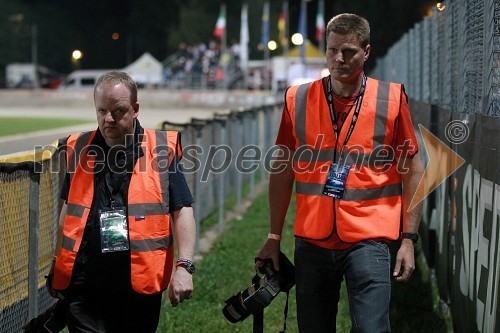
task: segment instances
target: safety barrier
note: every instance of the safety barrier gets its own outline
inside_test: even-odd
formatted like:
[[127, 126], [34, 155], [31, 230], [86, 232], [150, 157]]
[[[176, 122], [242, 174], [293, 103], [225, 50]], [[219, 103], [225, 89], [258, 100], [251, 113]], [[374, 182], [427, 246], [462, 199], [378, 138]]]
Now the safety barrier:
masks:
[[18, 332], [26, 319], [35, 317], [39, 311], [43, 311], [53, 303], [53, 299], [49, 296], [43, 287], [45, 283], [44, 275], [48, 272], [52, 260], [55, 241], [57, 217], [59, 209], [58, 195], [60, 179], [59, 174], [53, 174], [50, 170], [59, 164], [59, 158], [54, 149], [4, 160], [0, 164], [0, 255], [1, 259], [0, 264], [0, 332]]
[[[500, 0], [466, 0], [462, 1], [447, 1], [440, 4], [440, 10], [435, 9], [432, 17], [427, 17], [394, 45], [385, 57], [377, 61], [377, 67], [370, 75], [385, 81], [403, 82], [412, 101], [412, 114], [415, 124], [420, 124], [429, 130], [455, 153], [465, 160], [464, 164], [429, 195], [424, 202], [424, 212], [420, 231], [427, 260], [433, 268], [441, 299], [448, 304], [451, 310], [455, 332], [498, 332], [500, 328], [500, 168], [500, 142], [499, 138], [500, 117]], [[446, 165], [445, 156], [438, 162], [443, 169]]]
[[[235, 110], [228, 113], [215, 114], [213, 119], [208, 120], [192, 118], [190, 123], [182, 124], [165, 121], [162, 126], [164, 130], [177, 130], [181, 132], [181, 139], [183, 147], [183, 163], [186, 180], [194, 195], [194, 199], [198, 204], [194, 206], [195, 219], [199, 222], [217, 210], [219, 215], [219, 224], [222, 228], [223, 213], [226, 200], [231, 196], [235, 197], [237, 213], [242, 211], [242, 198], [245, 196], [252, 200], [255, 193], [256, 179], [264, 179], [266, 175], [265, 161], [270, 159], [269, 153], [278, 128], [278, 119], [281, 113], [280, 108], [275, 105], [269, 105], [256, 108], [241, 110]], [[243, 193], [244, 188], [243, 184], [248, 184], [248, 193]]]
[[[20, 332], [23, 324], [49, 308], [55, 300], [46, 293], [44, 275], [49, 271], [55, 246], [58, 219], [61, 203], [59, 199], [60, 186], [65, 172], [65, 161], [61, 143], [48, 144], [43, 150], [28, 155], [0, 158], [0, 274], [0, 332]], [[190, 123], [176, 124], [165, 121], [162, 126], [164, 130], [172, 129], [181, 131], [184, 157], [182, 163], [188, 184], [196, 201], [194, 206], [197, 225], [197, 246], [199, 243], [201, 221], [212, 213], [219, 213], [218, 227], [223, 228], [224, 212], [231, 197], [236, 210], [242, 213], [244, 200], [254, 198], [257, 182], [266, 180], [265, 159], [275, 137], [282, 105], [272, 104], [250, 109], [243, 109], [215, 115], [213, 119], [193, 119]]]

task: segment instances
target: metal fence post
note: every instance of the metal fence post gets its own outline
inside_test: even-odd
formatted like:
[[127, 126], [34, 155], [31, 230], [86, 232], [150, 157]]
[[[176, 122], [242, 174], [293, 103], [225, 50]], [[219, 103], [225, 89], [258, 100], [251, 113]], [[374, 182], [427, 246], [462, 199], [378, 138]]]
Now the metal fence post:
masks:
[[[200, 168], [195, 171], [194, 198], [194, 213], [196, 224], [196, 234], [195, 251], [195, 255], [199, 255], [199, 243], [200, 237], [201, 217], [201, 183], [202, 167], [205, 166], [204, 159], [205, 152], [201, 151], [201, 155], [196, 155], [199, 159], [200, 163]], [[202, 130], [206, 123], [200, 119], [192, 119], [190, 126], [195, 129], [196, 136], [195, 143], [196, 147], [202, 147]]]
[[[241, 171], [236, 168], [235, 172], [236, 174], [235, 186], [236, 188], [236, 204], [237, 220], [241, 219], [242, 207], [242, 184], [243, 184]], [[237, 136], [237, 155], [239, 154], [243, 146], [244, 138], [244, 132], [243, 119], [244, 115], [241, 110], [239, 111], [232, 111], [232, 115], [236, 118], [236, 123], [237, 133], [241, 133], [241, 135]]]
[[[224, 210], [225, 200], [224, 196], [225, 192], [224, 189], [225, 177], [226, 171], [219, 173], [218, 177], [217, 188], [218, 213], [218, 227], [219, 231], [223, 229], [224, 223]], [[226, 123], [228, 115], [226, 114], [214, 114], [214, 121], [220, 124], [220, 145], [226, 144]], [[228, 156], [225, 157], [228, 158]], [[224, 161], [221, 162], [224, 163]]]
[[35, 172], [34, 164], [40, 162], [33, 162], [33, 169], [30, 170], [29, 206], [29, 234], [28, 277], [28, 321], [38, 316], [38, 241], [39, 205], [40, 174]]
[[262, 153], [260, 163], [260, 179], [259, 183], [262, 184], [266, 179], [265, 157], [267, 153], [268, 149], [268, 144], [266, 135], [266, 131], [269, 124], [266, 121], [266, 115], [267, 113], [265, 108], [260, 108], [257, 119], [258, 119], [259, 144], [259, 146]]
[[[253, 109], [252, 108], [249, 112], [250, 118], [250, 125], [249, 142], [246, 143], [250, 145], [254, 145], [259, 142], [258, 141], [258, 131], [256, 122], [257, 118], [257, 113], [256, 115], [257, 110]], [[251, 200], [253, 200], [255, 196], [255, 182], [256, 172], [252, 171], [250, 175], [250, 180], [248, 198]]]

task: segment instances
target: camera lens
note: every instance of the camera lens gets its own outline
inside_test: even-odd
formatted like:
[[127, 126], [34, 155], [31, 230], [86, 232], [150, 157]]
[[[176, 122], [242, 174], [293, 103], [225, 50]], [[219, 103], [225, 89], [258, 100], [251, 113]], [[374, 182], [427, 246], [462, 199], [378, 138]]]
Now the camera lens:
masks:
[[234, 295], [226, 301], [226, 304], [223, 309], [223, 313], [227, 320], [231, 322], [231, 323], [235, 323], [243, 320], [247, 318], [250, 314], [246, 308], [244, 307], [242, 297], [242, 293], [238, 291], [238, 293]]

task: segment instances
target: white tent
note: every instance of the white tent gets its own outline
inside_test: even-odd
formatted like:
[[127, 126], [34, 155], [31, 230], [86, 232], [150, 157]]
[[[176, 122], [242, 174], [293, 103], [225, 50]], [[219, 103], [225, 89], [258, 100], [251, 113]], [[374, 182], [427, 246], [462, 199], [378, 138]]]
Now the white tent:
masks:
[[142, 85], [147, 86], [160, 84], [162, 81], [163, 72], [163, 68], [162, 64], [149, 53], [145, 52], [134, 62], [129, 65], [122, 70], [126, 72], [135, 80], [138, 85]]

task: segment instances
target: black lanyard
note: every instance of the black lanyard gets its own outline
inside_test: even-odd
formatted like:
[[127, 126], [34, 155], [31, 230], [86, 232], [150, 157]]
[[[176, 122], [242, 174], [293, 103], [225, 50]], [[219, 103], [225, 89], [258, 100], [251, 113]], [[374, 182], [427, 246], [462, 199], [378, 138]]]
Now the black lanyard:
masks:
[[105, 184], [110, 196], [110, 208], [113, 209], [115, 208], [115, 202], [116, 202], [115, 198], [119, 191], [122, 185], [123, 179], [122, 177], [121, 181], [117, 181], [118, 176], [122, 175], [117, 175], [114, 177], [111, 176], [111, 171], [109, 170], [105, 172]]
[[[362, 85], [360, 91], [356, 96], [356, 101], [355, 103], [356, 107], [345, 139], [340, 151], [339, 155], [339, 159], [338, 163], [341, 163], [343, 153], [346, 145], [356, 125], [366, 86], [366, 77], [364, 73], [363, 74]], [[331, 80], [331, 75], [328, 78], [328, 103], [330, 111], [330, 114], [335, 135], [337, 140], [339, 136], [339, 130], [337, 125], [337, 121], [335, 115], [333, 97], [333, 86]]]
[[[115, 208], [114, 206], [116, 201], [115, 197], [116, 197], [127, 180], [128, 175], [127, 170], [122, 169], [113, 171], [109, 166], [105, 171], [105, 181], [106, 187], [108, 191], [108, 195], [110, 195], [110, 201], [111, 209]], [[121, 151], [116, 154], [127, 154], [123, 151]], [[115, 154], [114, 158], [116, 159], [117, 157]], [[126, 160], [126, 155], [125, 158]]]

